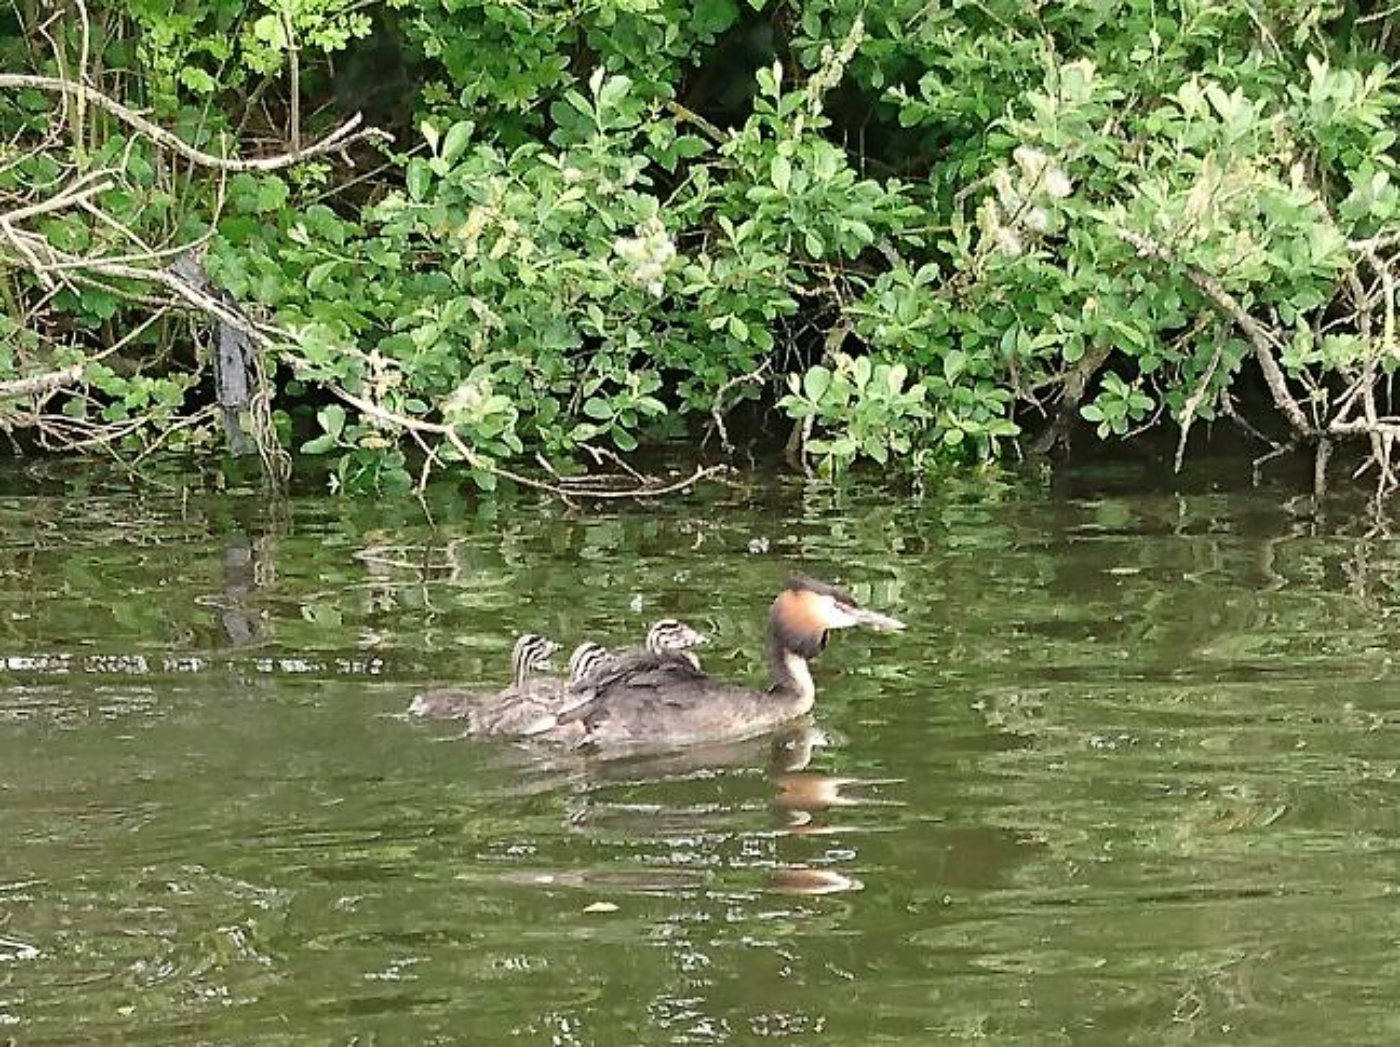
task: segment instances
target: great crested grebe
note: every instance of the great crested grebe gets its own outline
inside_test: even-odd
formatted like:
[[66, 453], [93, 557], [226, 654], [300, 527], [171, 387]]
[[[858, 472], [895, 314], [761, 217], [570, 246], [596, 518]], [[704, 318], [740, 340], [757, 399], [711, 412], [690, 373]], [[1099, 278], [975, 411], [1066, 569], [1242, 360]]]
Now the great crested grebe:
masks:
[[[610, 652], [600, 648], [601, 656], [593, 658], [586, 672], [571, 674], [574, 685], [586, 684], [590, 678], [617, 672], [620, 668], [648, 666], [674, 658], [682, 660], [697, 670], [701, 666], [692, 649], [708, 642], [707, 637], [690, 626], [676, 619], [668, 618], [656, 621], [648, 631], [642, 648]], [[576, 658], [584, 647], [599, 645], [582, 644], [574, 653]]]
[[524, 737], [537, 735], [554, 727], [558, 718], [595, 697], [593, 688], [583, 689], [584, 683], [622, 666], [652, 666], [665, 664], [668, 659], [687, 659], [686, 664], [698, 667], [698, 661], [688, 649], [707, 641], [704, 635], [675, 619], [662, 619], [649, 628], [643, 649], [612, 653], [600, 644], [585, 640], [570, 655], [567, 678], [537, 675], [558, 649], [558, 644], [535, 634], [523, 634], [516, 642], [512, 656], [512, 682], [507, 688], [495, 693], [450, 688], [424, 692], [414, 697], [409, 709], [410, 714], [438, 719], [461, 719], [467, 722], [466, 733]]
[[431, 718], [448, 719], [464, 716], [473, 708], [490, 699], [503, 699], [523, 693], [528, 689], [535, 674], [548, 667], [552, 656], [559, 648], [559, 644], [540, 635], [528, 633], [518, 636], [512, 651], [512, 682], [500, 692], [481, 692], [456, 689], [441, 689], [424, 692], [414, 696], [408, 711], [412, 715]]
[[893, 617], [862, 608], [843, 590], [800, 575], [790, 580], [772, 603], [768, 614], [767, 653], [772, 684], [767, 691], [757, 691], [717, 682], [683, 658], [668, 658], [600, 670], [577, 687], [592, 696], [568, 714], [560, 714], [558, 726], [538, 734], [540, 740], [599, 750], [673, 747], [701, 742], [729, 740], [759, 735], [809, 712], [816, 696], [808, 662], [825, 647], [830, 630], [863, 625], [882, 630], [901, 630], [905, 625]]
[[643, 648], [612, 653], [597, 643], [583, 642], [571, 653], [568, 678], [564, 679], [534, 678], [516, 694], [504, 700], [501, 712], [490, 720], [486, 730], [474, 723], [468, 729], [468, 734], [493, 734], [529, 738], [543, 734], [554, 728], [560, 719], [597, 697], [594, 682], [624, 667], [660, 666], [675, 658], [698, 668], [699, 662], [689, 649], [706, 642], [706, 637], [689, 626], [674, 619], [663, 619], [653, 624], [646, 636]]

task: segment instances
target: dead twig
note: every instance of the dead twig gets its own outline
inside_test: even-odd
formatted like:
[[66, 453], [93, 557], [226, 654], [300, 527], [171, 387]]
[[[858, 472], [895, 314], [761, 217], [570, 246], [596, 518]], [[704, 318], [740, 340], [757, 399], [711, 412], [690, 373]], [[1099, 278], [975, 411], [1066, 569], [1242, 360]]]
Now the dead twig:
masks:
[[0, 400], [20, 399], [78, 382], [83, 376], [86, 362], [80, 362], [59, 370], [12, 380], [0, 382]]
[[1290, 453], [1297, 449], [1297, 442], [1291, 442], [1287, 444], [1276, 445], [1269, 451], [1253, 460], [1252, 466], [1253, 485], [1258, 486], [1262, 481], [1262, 472], [1264, 465], [1277, 458]]
[[1222, 358], [1223, 349], [1218, 347], [1215, 351], [1201, 380], [1195, 389], [1183, 404], [1180, 426], [1180, 436], [1174, 460], [1174, 471], [1180, 473], [1191, 426], [1196, 412], [1204, 400], [1211, 381]]
[[703, 117], [677, 102], [673, 101], [665, 102], [665, 108], [680, 121], [692, 123], [716, 144], [723, 144], [731, 137], [720, 128]]
[[761, 382], [766, 376], [772, 365], [772, 357], [763, 362], [758, 368], [732, 378], [723, 383], [716, 392], [710, 412], [715, 428], [719, 435], [723, 449], [727, 452], [734, 450], [723, 418], [723, 400], [726, 393], [739, 384]]
[[0, 222], [10, 225], [44, 214], [78, 205], [115, 187], [115, 182], [109, 179], [105, 179], [96, 184], [81, 189], [77, 188], [82, 182], [91, 180], [91, 176], [87, 176], [53, 197], [35, 204], [28, 205], [0, 215]]

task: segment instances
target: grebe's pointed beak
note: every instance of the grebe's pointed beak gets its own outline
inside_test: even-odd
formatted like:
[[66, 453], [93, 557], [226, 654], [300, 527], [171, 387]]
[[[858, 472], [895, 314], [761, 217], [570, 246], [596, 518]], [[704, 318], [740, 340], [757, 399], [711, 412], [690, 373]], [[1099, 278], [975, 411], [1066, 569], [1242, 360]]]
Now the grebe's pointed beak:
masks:
[[873, 610], [867, 609], [841, 598], [823, 594], [814, 598], [821, 609], [819, 616], [821, 627], [828, 629], [838, 629], [859, 626], [866, 626], [883, 631], [896, 631], [905, 628], [904, 623], [895, 618]]
[[905, 629], [905, 624], [896, 618], [872, 610], [841, 604], [840, 609], [853, 620], [851, 624], [867, 626], [880, 631], [898, 631]]
[[817, 640], [817, 650], [823, 644], [825, 631], [863, 626], [885, 631], [896, 631], [905, 628], [904, 623], [891, 616], [861, 607], [848, 595], [841, 591], [809, 580], [800, 580], [791, 584], [775, 599], [770, 615], [772, 620], [786, 635], [810, 638]]

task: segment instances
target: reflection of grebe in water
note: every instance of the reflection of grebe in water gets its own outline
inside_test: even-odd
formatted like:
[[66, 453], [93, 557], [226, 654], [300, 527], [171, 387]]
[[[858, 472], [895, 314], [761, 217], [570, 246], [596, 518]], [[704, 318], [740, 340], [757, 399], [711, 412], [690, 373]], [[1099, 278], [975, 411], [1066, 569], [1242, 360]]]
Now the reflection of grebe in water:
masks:
[[[901, 802], [866, 792], [899, 781], [824, 774], [808, 769], [816, 750], [828, 744], [825, 733], [801, 721], [768, 738], [689, 748], [639, 759], [574, 762], [563, 825], [568, 831], [604, 841], [612, 848], [631, 844], [653, 854], [653, 865], [630, 869], [611, 864], [601, 868], [537, 870], [521, 878], [530, 882], [605, 892], [644, 890], [665, 892], [719, 885], [717, 875], [729, 886], [787, 894], [822, 894], [863, 889], [863, 882], [849, 872], [858, 836], [884, 830], [879, 817], [850, 818], [855, 809], [902, 806]], [[706, 800], [677, 800], [673, 788], [686, 779], [715, 782], [726, 798], [718, 800], [705, 788]], [[847, 837], [838, 849], [851, 853], [836, 860], [806, 861], [810, 843], [828, 837]], [[839, 807], [846, 816], [838, 825], [825, 813]], [[755, 773], [767, 762], [767, 771], [760, 780]]]
[[[792, 838], [880, 831], [869, 825], [831, 824], [821, 815], [834, 808], [901, 806], [903, 802], [862, 795], [862, 790], [901, 783], [901, 779], [890, 778], [876, 779], [833, 775], [807, 770], [814, 748], [825, 743], [825, 737], [813, 728], [775, 740], [774, 791], [773, 806], [779, 825]], [[863, 881], [829, 865], [815, 866], [804, 863], [786, 863], [773, 868], [765, 880], [765, 890], [776, 893], [803, 895], [829, 894], [863, 889]]]
[[840, 831], [838, 827], [814, 825], [814, 816], [832, 808], [892, 806], [902, 806], [902, 802], [866, 796], [852, 790], [900, 784], [903, 780], [896, 778], [866, 778], [850, 776], [835, 776], [807, 770], [814, 750], [827, 744], [826, 735], [809, 726], [805, 730], [786, 733], [775, 740], [773, 748], [773, 778], [776, 790], [772, 805], [780, 813], [784, 827], [794, 832], [818, 833]]

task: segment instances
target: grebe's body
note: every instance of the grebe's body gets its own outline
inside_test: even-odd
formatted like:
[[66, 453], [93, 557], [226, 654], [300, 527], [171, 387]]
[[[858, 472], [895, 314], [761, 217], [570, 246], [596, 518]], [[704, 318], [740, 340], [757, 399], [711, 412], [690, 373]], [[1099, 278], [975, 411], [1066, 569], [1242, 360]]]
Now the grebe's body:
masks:
[[543, 740], [599, 751], [625, 751], [640, 748], [669, 748], [702, 742], [738, 739], [765, 733], [811, 711], [816, 692], [808, 663], [825, 647], [829, 630], [864, 625], [879, 629], [903, 629], [903, 623], [886, 615], [860, 608], [848, 592], [801, 576], [790, 581], [771, 604], [768, 620], [768, 660], [772, 685], [762, 692], [717, 682], [689, 661], [678, 658], [606, 666], [576, 688], [591, 692], [590, 700], [558, 718], [558, 725], [538, 735]]

